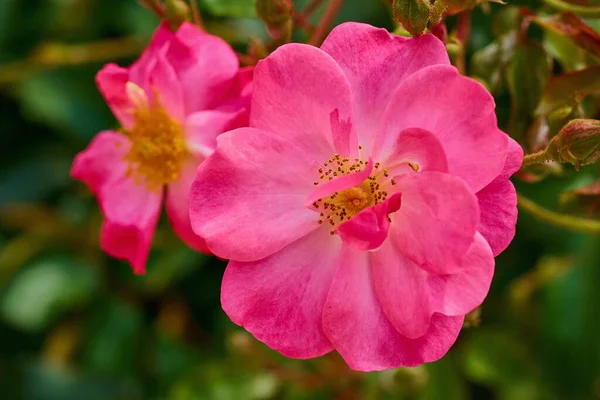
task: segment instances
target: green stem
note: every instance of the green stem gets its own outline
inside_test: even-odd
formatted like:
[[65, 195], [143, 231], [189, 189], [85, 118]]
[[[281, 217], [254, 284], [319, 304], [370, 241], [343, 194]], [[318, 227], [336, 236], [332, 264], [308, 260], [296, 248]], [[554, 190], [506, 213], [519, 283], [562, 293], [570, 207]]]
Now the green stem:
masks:
[[545, 149], [539, 151], [535, 153], [525, 155], [523, 161], [522, 167], [527, 167], [531, 165], [540, 164], [547, 162], [551, 160], [550, 156], [547, 153]]
[[589, 7], [573, 4], [560, 0], [543, 0], [546, 4], [558, 10], [563, 11], [569, 11], [579, 15], [583, 17], [596, 18], [600, 17], [600, 7]]
[[555, 212], [547, 209], [518, 193], [518, 204], [520, 208], [538, 219], [549, 224], [557, 226], [565, 229], [592, 234], [600, 234], [600, 221], [576, 217]]

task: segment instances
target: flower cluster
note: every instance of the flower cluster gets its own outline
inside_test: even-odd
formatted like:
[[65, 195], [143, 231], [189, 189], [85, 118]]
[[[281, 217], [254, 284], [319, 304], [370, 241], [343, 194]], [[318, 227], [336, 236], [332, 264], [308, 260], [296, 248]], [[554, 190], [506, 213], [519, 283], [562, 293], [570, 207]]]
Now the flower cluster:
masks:
[[174, 34], [163, 24], [140, 59], [127, 69], [108, 64], [98, 75], [98, 86], [121, 125], [119, 130], [101, 132], [75, 160], [71, 176], [86, 183], [97, 197], [105, 217], [101, 237], [102, 248], [111, 255], [129, 261], [136, 273], [143, 273], [165, 188], [167, 214], [175, 231], [190, 247], [230, 260], [222, 281], [221, 302], [229, 317], [267, 345], [292, 358], [311, 358], [336, 350], [353, 369], [378, 370], [435, 361], [444, 355], [456, 340], [466, 314], [483, 303], [494, 273], [494, 257], [506, 248], [514, 236], [517, 215], [515, 190], [508, 178], [522, 165], [522, 148], [497, 127], [493, 97], [478, 83], [461, 75], [451, 66], [443, 43], [431, 34], [409, 39], [364, 24], [346, 23], [335, 28], [320, 48], [302, 44], [283, 44], [253, 69], [239, 69], [235, 52], [224, 42], [184, 22]]

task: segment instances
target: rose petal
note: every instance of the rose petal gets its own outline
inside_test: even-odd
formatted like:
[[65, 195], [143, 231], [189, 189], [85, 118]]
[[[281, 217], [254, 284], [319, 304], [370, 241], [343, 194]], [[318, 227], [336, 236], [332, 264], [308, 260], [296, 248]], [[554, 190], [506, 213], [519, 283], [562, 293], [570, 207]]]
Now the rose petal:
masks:
[[217, 145], [217, 137], [223, 132], [237, 128], [247, 124], [248, 118], [247, 110], [243, 109], [239, 109], [235, 111], [206, 110], [194, 113], [187, 117], [184, 130], [187, 144], [194, 155], [207, 157], [213, 153]]
[[415, 167], [419, 171], [432, 171], [447, 172], [447, 164], [445, 152], [439, 140], [431, 133], [425, 130], [418, 128], [409, 128], [400, 132], [398, 136], [395, 144], [390, 150], [389, 154], [381, 155], [384, 160], [382, 166], [388, 170], [390, 175], [395, 175], [402, 172], [409, 171]]
[[222, 283], [221, 300], [223, 308], [233, 322], [244, 327], [258, 339], [274, 349], [289, 357], [300, 358], [308, 358], [320, 356], [332, 350], [332, 346], [322, 330], [321, 318], [325, 299], [329, 290], [339, 255], [339, 240], [329, 235], [326, 229], [321, 229], [298, 240], [282, 250], [263, 260], [247, 263], [231, 261], [227, 267]]
[[430, 327], [426, 334], [417, 339], [409, 339], [401, 335], [391, 324], [385, 315], [376, 297], [371, 278], [371, 270], [368, 259], [370, 252], [354, 252], [348, 248], [345, 248], [324, 306], [323, 317], [323, 329], [327, 337], [352, 369], [364, 371], [381, 370], [406, 366], [413, 366], [437, 360], [445, 354], [455, 341], [463, 323], [463, 317], [448, 317], [437, 314], [433, 317]]
[[252, 128], [242, 128], [219, 135], [217, 151], [201, 164], [192, 187], [190, 205], [192, 226], [195, 232], [206, 240], [208, 246], [217, 256], [243, 261], [257, 261], [276, 252], [318, 227], [319, 214], [305, 207], [306, 196], [314, 187], [313, 183], [318, 176], [318, 165], [314, 155], [274, 134]]
[[[331, 113], [337, 110], [338, 119], [352, 123], [352, 110], [350, 88], [344, 73], [330, 56], [318, 48], [302, 44], [288, 44], [278, 48], [267, 58], [261, 61], [255, 69], [253, 91], [252, 109], [250, 126], [276, 133], [310, 152], [320, 154], [321, 163], [333, 156], [335, 152], [331, 129]], [[338, 138], [337, 142], [354, 142]]]
[[145, 274], [145, 266], [149, 253], [152, 239], [159, 216], [162, 196], [162, 190], [150, 191], [142, 185], [135, 184], [131, 178], [124, 177], [102, 187], [98, 196], [105, 218], [101, 231], [101, 248], [115, 258], [127, 260], [136, 274]]
[[394, 245], [391, 241], [387, 241], [380, 249], [372, 254], [372, 271], [375, 290], [383, 310], [394, 327], [403, 335], [410, 338], [418, 338], [425, 334], [430, 326], [432, 319], [438, 313], [448, 316], [464, 316], [482, 303], [488, 292], [494, 272], [494, 258], [488, 245], [480, 234], [476, 234], [474, 241], [461, 263], [461, 271], [455, 274], [440, 275], [427, 272], [406, 258]]
[[388, 33], [385, 29], [376, 28], [366, 24], [349, 22], [335, 27], [324, 42], [321, 48], [333, 57], [345, 73], [351, 85], [355, 114], [354, 121], [355, 129], [366, 152], [370, 154], [373, 136], [391, 96], [398, 85], [416, 71], [434, 64], [450, 64], [445, 45], [432, 35], [425, 35], [412, 39], [408, 39]]
[[127, 137], [112, 131], [104, 131], [97, 134], [85, 150], [81, 152], [76, 156], [71, 169], [70, 174], [72, 178], [84, 182], [94, 194], [98, 194], [103, 186], [110, 182], [121, 178], [125, 173], [127, 169], [127, 165], [123, 159], [131, 147], [131, 143]]
[[100, 92], [103, 96], [111, 110], [120, 123], [126, 128], [130, 128], [133, 123], [132, 113], [133, 108], [126, 89], [126, 85], [129, 80], [129, 71], [116, 65], [111, 63], [106, 65], [100, 70], [96, 76], [96, 83]]
[[454, 273], [461, 268], [460, 264], [466, 252], [471, 245], [479, 222], [479, 210], [476, 197], [462, 180], [451, 175], [438, 172], [422, 172], [415, 174], [406, 174], [395, 177], [397, 189], [402, 195], [402, 206], [392, 217], [391, 237], [402, 253], [409, 259], [428, 271], [440, 274]]
[[494, 111], [495, 105], [493, 97], [478, 82], [463, 76], [452, 66], [437, 65], [422, 69], [400, 84], [393, 96], [383, 116], [376, 139], [374, 154], [383, 154], [396, 143], [397, 132], [407, 128], [419, 128], [427, 130], [434, 134], [443, 146], [448, 164], [448, 172], [465, 180], [474, 192], [478, 191], [498, 176], [501, 172], [506, 158], [508, 142], [506, 135], [498, 129]]
[[356, 251], [365, 251], [377, 249], [383, 244], [388, 235], [390, 224], [388, 215], [398, 210], [401, 205], [401, 193], [395, 193], [388, 198], [385, 202], [381, 203], [362, 211], [348, 221], [344, 222], [338, 227], [337, 231], [346, 245]]
[[176, 181], [168, 185], [166, 200], [166, 212], [175, 233], [191, 248], [196, 251], [206, 253], [210, 253], [205, 241], [194, 233], [190, 224], [189, 201], [190, 191], [191, 185], [196, 175], [197, 168], [200, 162], [198, 159], [192, 157], [184, 162], [180, 178]]

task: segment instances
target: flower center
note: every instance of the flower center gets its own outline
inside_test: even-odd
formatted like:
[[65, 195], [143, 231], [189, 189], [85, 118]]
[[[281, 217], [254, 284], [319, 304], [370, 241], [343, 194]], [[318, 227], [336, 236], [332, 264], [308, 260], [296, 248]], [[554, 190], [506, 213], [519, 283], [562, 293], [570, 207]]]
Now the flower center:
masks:
[[[314, 202], [313, 205], [320, 214], [319, 224], [327, 223], [332, 227], [330, 233], [334, 234], [337, 226], [343, 222], [350, 219], [362, 211], [386, 200], [388, 195], [384, 188], [397, 184], [393, 179], [389, 179], [389, 174], [387, 170], [380, 167], [380, 163], [376, 162], [373, 166], [373, 170], [370, 176], [358, 185], [340, 191]], [[360, 158], [344, 158], [336, 154], [319, 168], [319, 181], [314, 182], [315, 186], [332, 180], [337, 177], [361, 171], [368, 167], [369, 161], [364, 161]], [[359, 145], [359, 150], [363, 149]]]
[[144, 184], [151, 190], [159, 190], [162, 186], [178, 179], [180, 175], [183, 163], [188, 152], [184, 139], [182, 128], [179, 122], [170, 117], [166, 110], [158, 102], [154, 105], [138, 104], [133, 113], [134, 124], [132, 128], [122, 132], [131, 139], [132, 145], [124, 159], [129, 163], [127, 176], [132, 176], [136, 184]]

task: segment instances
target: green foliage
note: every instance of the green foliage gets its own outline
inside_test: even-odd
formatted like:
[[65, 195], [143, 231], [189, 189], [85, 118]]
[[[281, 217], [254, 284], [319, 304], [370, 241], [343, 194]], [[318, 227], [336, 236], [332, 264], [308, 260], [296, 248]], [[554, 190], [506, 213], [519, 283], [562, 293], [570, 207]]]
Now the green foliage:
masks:
[[[134, 276], [126, 264], [110, 259], [99, 250], [98, 237], [102, 218], [95, 199], [81, 184], [72, 182], [67, 174], [73, 158], [99, 130], [116, 128], [116, 122], [97, 91], [93, 78], [104, 62], [131, 63], [159, 23], [157, 17], [133, 0], [47, 1], [34, 6], [26, 0], [1, 0], [0, 5], [0, 225], [0, 399], [49, 400], [334, 399], [557, 399], [587, 400], [600, 397], [600, 317], [600, 239], [540, 222], [522, 208], [515, 241], [497, 260], [496, 275], [477, 324], [464, 330], [449, 355], [434, 364], [366, 374], [350, 371], [336, 353], [314, 360], [290, 360], [272, 351], [230, 322], [219, 306], [220, 283], [225, 263], [186, 249], [171, 232], [164, 217], [159, 225], [146, 276]], [[518, 1], [503, 5], [471, 0], [444, 1], [449, 50], [454, 65], [489, 88], [496, 100], [499, 125], [531, 151], [543, 149], [573, 119], [600, 119], [600, 18], [593, 1]], [[598, 165], [583, 166], [580, 171], [550, 163], [522, 170], [515, 180], [518, 191], [539, 205], [598, 222], [600, 198]], [[230, 42], [252, 62], [274, 47], [272, 34], [257, 17], [254, 0], [198, 0], [206, 29]], [[393, 30], [391, 1], [345, 0], [334, 22], [361, 21]], [[292, 37], [296, 42], [309, 40], [329, 1], [325, 0], [306, 18], [307, 28], [299, 27], [297, 16], [313, 1], [294, 0], [296, 22]], [[421, 34], [427, 23], [411, 31]]]

